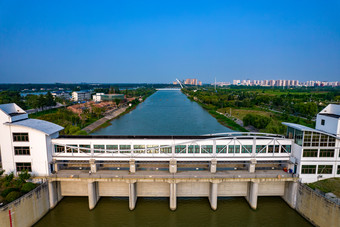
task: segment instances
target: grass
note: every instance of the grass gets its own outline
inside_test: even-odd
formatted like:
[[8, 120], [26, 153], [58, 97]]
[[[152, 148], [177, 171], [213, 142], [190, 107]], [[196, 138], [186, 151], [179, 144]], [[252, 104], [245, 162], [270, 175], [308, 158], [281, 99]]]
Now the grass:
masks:
[[328, 178], [330, 179], [321, 180], [313, 183], [307, 184], [310, 188], [314, 189], [318, 188], [317, 189], [321, 190], [321, 191], [326, 193], [330, 192], [334, 193], [337, 197], [340, 197], [340, 178]]
[[37, 118], [46, 114], [56, 113], [57, 112], [59, 108], [53, 108], [55, 109], [51, 109], [38, 112], [30, 114], [29, 115], [30, 118]]
[[242, 118], [248, 114], [254, 114], [263, 116], [272, 118], [271, 117], [273, 116], [273, 113], [264, 111], [263, 110], [249, 109], [241, 109], [231, 108], [230, 107], [226, 108], [218, 109], [218, 112], [225, 113], [230, 113], [230, 108], [231, 110], [231, 114], [232, 116], [237, 118], [241, 120], [244, 119]]

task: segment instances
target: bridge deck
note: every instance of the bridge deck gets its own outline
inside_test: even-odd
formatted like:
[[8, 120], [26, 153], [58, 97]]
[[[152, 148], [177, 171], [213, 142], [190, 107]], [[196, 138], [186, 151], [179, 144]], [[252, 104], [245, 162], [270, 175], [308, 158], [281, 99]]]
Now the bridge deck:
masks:
[[99, 170], [95, 173], [89, 173], [89, 171], [83, 170], [61, 170], [57, 173], [50, 176], [52, 178], [86, 178], [107, 179], [111, 178], [122, 179], [161, 179], [159, 178], [168, 179], [188, 179], [186, 178], [195, 179], [237, 179], [252, 178], [256, 179], [263, 178], [275, 178], [280, 179], [295, 178], [293, 175], [288, 173], [281, 170], [259, 170], [254, 173], [250, 173], [244, 170], [226, 171], [221, 171], [213, 174], [208, 171], [185, 171], [179, 172], [172, 174], [166, 171], [138, 171], [135, 173], [129, 173], [129, 171], [121, 170]]

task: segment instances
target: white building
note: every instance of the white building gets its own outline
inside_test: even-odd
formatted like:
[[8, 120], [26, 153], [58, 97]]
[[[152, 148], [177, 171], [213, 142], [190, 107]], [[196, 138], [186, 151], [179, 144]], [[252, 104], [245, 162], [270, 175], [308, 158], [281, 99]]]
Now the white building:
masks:
[[76, 102], [79, 102], [91, 100], [91, 93], [88, 91], [76, 91], [72, 92], [72, 100]]
[[54, 91], [56, 92], [51, 92], [51, 93], [54, 98], [58, 97], [63, 99], [68, 100], [71, 98], [69, 93], [68, 92], [60, 91]]
[[49, 164], [52, 160], [53, 147], [51, 141], [53, 139], [59, 137], [59, 132], [64, 128], [60, 126], [46, 121], [35, 119], [29, 119], [26, 112], [15, 104], [11, 103], [12, 104], [6, 104], [0, 105], [0, 146], [2, 166], [6, 173], [13, 172], [16, 174], [22, 170], [26, 169], [34, 175], [47, 176], [52, 172]]

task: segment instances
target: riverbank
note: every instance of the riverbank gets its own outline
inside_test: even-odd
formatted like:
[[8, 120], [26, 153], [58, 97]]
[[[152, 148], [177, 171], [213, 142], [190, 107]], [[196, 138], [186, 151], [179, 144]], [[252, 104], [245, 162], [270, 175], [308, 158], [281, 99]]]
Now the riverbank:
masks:
[[218, 122], [224, 126], [229, 128], [234, 131], [247, 132], [248, 130], [243, 127], [232, 120], [224, 115], [218, 112], [211, 107], [210, 107], [197, 99], [197, 98], [191, 96], [182, 89], [182, 91], [191, 101], [195, 101], [197, 103], [206, 110], [207, 110], [209, 114], [213, 116]]

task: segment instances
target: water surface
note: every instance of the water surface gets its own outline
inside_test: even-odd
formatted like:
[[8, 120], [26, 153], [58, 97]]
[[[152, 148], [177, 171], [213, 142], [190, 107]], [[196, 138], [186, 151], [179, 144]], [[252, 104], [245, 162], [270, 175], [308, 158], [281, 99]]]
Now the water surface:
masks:
[[136, 109], [125, 115], [115, 120], [111, 121], [112, 125], [101, 129], [91, 134], [100, 135], [198, 135], [216, 133], [227, 132], [231, 131], [229, 128], [222, 126], [219, 122], [200, 106], [197, 103], [190, 100], [180, 91], [158, 91], [136, 107]]

